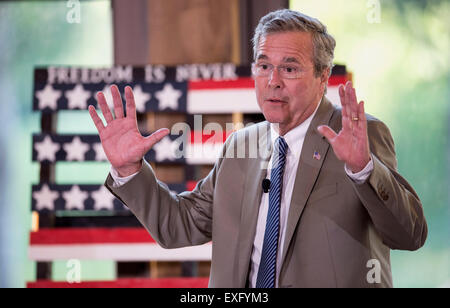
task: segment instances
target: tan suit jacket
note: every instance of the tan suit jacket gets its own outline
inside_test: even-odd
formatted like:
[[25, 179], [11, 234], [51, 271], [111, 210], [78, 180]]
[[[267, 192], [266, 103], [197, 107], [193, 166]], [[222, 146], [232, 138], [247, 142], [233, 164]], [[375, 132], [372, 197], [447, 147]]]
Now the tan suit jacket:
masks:
[[[393, 140], [387, 127], [377, 119], [367, 115], [370, 148], [374, 159], [374, 168], [367, 182], [357, 185], [346, 175], [343, 162], [338, 160], [328, 142], [317, 131], [318, 125], [327, 124], [336, 131], [341, 130], [341, 112], [324, 97], [306, 134], [296, 177], [287, 225], [281, 269], [279, 280], [279, 287], [392, 287], [390, 249], [416, 250], [424, 244], [427, 234], [427, 227], [419, 197], [405, 179], [398, 174]], [[270, 148], [270, 131], [268, 122], [262, 122], [236, 132], [227, 139], [222, 154], [207, 177], [200, 181], [194, 190], [177, 195], [170, 193], [166, 185], [157, 180], [151, 167], [145, 160], [141, 170], [131, 181], [118, 188], [113, 188], [113, 180], [109, 174], [105, 184], [112, 193], [124, 202], [160, 245], [165, 248], [174, 248], [202, 244], [212, 241], [212, 261], [209, 287], [247, 287], [251, 256], [262, 192], [261, 182], [266, 177], [266, 170], [261, 167], [268, 157], [247, 158], [237, 158], [236, 145], [249, 144], [249, 136], [256, 136], [258, 149]], [[375, 263], [367, 263], [375, 258], [381, 266], [380, 283], [370, 283], [366, 276], [377, 277], [372, 270]], [[312, 157], [316, 151], [321, 155], [320, 159]]]

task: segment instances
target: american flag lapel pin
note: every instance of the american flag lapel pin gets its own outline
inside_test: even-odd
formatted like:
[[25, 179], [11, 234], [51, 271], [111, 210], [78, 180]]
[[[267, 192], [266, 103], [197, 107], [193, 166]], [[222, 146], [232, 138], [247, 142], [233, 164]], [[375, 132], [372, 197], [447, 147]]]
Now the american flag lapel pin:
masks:
[[317, 160], [320, 160], [321, 158], [321, 156], [318, 151], [315, 151], [313, 155], [313, 158]]

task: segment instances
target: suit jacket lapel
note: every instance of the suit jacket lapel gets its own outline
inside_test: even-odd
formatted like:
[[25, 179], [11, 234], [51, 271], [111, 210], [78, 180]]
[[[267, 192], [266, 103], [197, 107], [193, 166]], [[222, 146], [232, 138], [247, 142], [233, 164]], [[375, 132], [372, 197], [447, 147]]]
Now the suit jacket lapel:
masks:
[[[262, 181], [267, 173], [267, 169], [264, 169], [264, 164], [269, 162], [270, 155], [266, 158], [262, 157], [259, 153], [257, 158], [248, 159], [249, 163], [248, 170], [246, 177], [242, 207], [239, 237], [239, 269], [238, 273], [239, 277], [239, 286], [244, 288], [248, 277], [250, 261], [252, 250], [256, 232], [256, 227], [258, 215], [262, 194]], [[259, 130], [258, 150], [263, 149], [268, 149], [271, 147], [270, 138], [270, 127], [268, 122], [264, 122], [262, 132]]]
[[[334, 111], [332, 104], [324, 97], [307, 131], [301, 153], [299, 165], [297, 171], [288, 218], [283, 251], [282, 256], [282, 263], [283, 265], [291, 241], [303, 210], [311, 192], [326, 156], [329, 148], [329, 144], [325, 138], [317, 131], [317, 127], [324, 124], [328, 124]], [[314, 156], [315, 151], [319, 154]]]

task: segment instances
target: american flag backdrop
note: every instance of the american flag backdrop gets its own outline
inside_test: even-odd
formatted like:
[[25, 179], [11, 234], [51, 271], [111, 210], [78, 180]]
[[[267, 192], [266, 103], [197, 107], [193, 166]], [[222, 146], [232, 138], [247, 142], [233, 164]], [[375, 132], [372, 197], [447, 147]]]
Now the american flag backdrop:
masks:
[[[108, 103], [112, 103], [108, 98], [110, 84], [117, 84], [122, 93], [125, 85], [132, 86], [136, 101], [137, 112], [143, 113], [152, 111], [157, 112], [163, 111], [196, 114], [216, 114], [240, 112], [245, 113], [259, 113], [250, 67], [242, 67], [229, 64], [182, 65], [175, 67], [152, 66], [142, 67], [116, 67], [108, 69], [71, 68], [59, 67], [39, 68], [35, 70], [34, 77], [33, 110], [43, 112], [53, 112], [61, 110], [85, 110], [91, 104], [96, 106], [95, 94], [99, 91], [106, 91]], [[347, 74], [344, 66], [336, 65], [330, 78], [327, 96], [333, 103], [339, 105], [337, 86], [347, 80]]]
[[[41, 228], [31, 231], [29, 253], [31, 259], [40, 262], [62, 259], [104, 259], [126, 261], [164, 260], [168, 261], [193, 260], [209, 260], [211, 256], [211, 244], [168, 251], [160, 247], [140, 225], [123, 204], [118, 200], [100, 182], [94, 185], [81, 183], [59, 184], [46, 174], [59, 162], [72, 162], [107, 161], [98, 136], [94, 134], [58, 134], [55, 130], [43, 129], [49, 125], [42, 124], [42, 131], [32, 136], [32, 160], [41, 165], [41, 181], [32, 186], [31, 212], [39, 213]], [[108, 104], [112, 104], [109, 92], [110, 85], [117, 84], [123, 96], [123, 89], [128, 85], [132, 87], [135, 97], [137, 112], [141, 114], [162, 112], [187, 115], [202, 114], [259, 114], [250, 67], [238, 66], [228, 63], [211, 64], [193, 64], [170, 67], [150, 65], [144, 67], [120, 66], [109, 68], [48, 67], [36, 68], [34, 72], [34, 87], [32, 96], [33, 110], [42, 114], [42, 119], [48, 119], [62, 110], [87, 110], [89, 105], [97, 106], [95, 96], [98, 91], [106, 92]], [[214, 164], [223, 143], [232, 131], [225, 131], [222, 136], [217, 134], [207, 135], [194, 129], [182, 138], [187, 149], [180, 148], [180, 135], [168, 135], [145, 155], [146, 160], [153, 163], [182, 166], [191, 174], [193, 166]], [[349, 78], [344, 66], [336, 65], [329, 81], [327, 97], [335, 104], [339, 105], [337, 86]], [[196, 184], [197, 176], [190, 176], [181, 182], [167, 184], [169, 190], [174, 193], [192, 190]], [[183, 150], [188, 154], [180, 158], [174, 154], [178, 150]]]

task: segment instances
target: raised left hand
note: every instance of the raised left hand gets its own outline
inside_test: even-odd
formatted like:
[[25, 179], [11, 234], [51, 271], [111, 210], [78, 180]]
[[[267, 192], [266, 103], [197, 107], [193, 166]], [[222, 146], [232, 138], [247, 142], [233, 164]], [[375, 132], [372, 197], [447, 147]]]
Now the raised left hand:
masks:
[[339, 90], [339, 94], [342, 107], [342, 129], [338, 134], [328, 126], [324, 125], [318, 127], [318, 131], [326, 138], [331, 145], [335, 154], [339, 160], [344, 161], [348, 168], [354, 173], [361, 171], [370, 162], [370, 153], [367, 129], [367, 122], [364, 110], [364, 103], [362, 100], [358, 105], [355, 90], [349, 80], [345, 86], [340, 85]]

